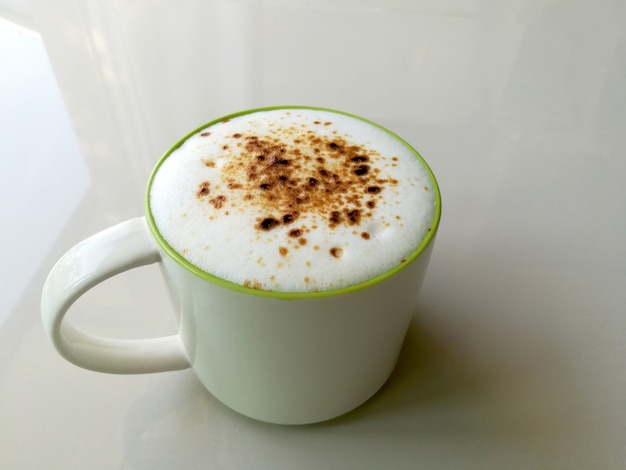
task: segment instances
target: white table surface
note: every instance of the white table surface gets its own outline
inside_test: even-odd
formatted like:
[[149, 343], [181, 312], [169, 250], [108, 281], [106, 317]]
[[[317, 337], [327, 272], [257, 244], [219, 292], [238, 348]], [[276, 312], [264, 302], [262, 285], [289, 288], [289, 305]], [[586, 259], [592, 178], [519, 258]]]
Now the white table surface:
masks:
[[[626, 465], [626, 6], [622, 1], [401, 1], [389, 2], [229, 1], [169, 3], [59, 1], [52, 9], [42, 0], [32, 0], [32, 25], [42, 36], [0, 21], [0, 469], [623, 469]], [[443, 196], [443, 219], [427, 279], [396, 370], [382, 390], [363, 406], [339, 419], [311, 426], [287, 427], [254, 422], [225, 408], [204, 390], [190, 370], [152, 375], [118, 376], [85, 371], [66, 362], [53, 350], [43, 331], [38, 309], [42, 284], [53, 263], [72, 245], [96, 231], [142, 213], [144, 183], [154, 162], [184, 132], [223, 114], [252, 107], [285, 103], [327, 106], [363, 115], [401, 134], [421, 152], [437, 175]], [[91, 331], [128, 338], [167, 334], [177, 330], [157, 267], [126, 272], [89, 292], [73, 308], [70, 318]]]

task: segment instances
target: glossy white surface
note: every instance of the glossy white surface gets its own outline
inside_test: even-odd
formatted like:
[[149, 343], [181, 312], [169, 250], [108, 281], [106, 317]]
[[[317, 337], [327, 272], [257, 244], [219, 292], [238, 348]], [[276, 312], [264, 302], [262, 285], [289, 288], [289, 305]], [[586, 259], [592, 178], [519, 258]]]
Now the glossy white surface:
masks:
[[[29, 85], [43, 93], [34, 103], [22, 97], [24, 114], [9, 114], [1, 107], [2, 220], [2, 273], [3, 292], [0, 331], [0, 469], [87, 468], [153, 469], [164, 468], [284, 469], [355, 468], [483, 468], [619, 469], [626, 463], [626, 189], [623, 181], [626, 116], [626, 4], [620, 0], [412, 1], [237, 1], [187, 2], [174, 8], [167, 2], [86, 2], [32, 0], [33, 22], [42, 34], [80, 144], [81, 159], [67, 158], [73, 137], [61, 109], [41, 129], [57, 128], [44, 154], [9, 141], [6, 123], [28, 129], [55, 106], [42, 106], [44, 99], [55, 100], [52, 77], [42, 72], [34, 80], [19, 79], [10, 96], [31, 96]], [[38, 310], [42, 283], [53, 263], [72, 245], [98, 230], [141, 214], [145, 181], [154, 162], [181, 135], [207, 120], [240, 109], [288, 102], [340, 108], [377, 121], [406, 138], [424, 156], [439, 179], [444, 201], [442, 224], [417, 311], [396, 371], [386, 386], [364, 406], [333, 422], [301, 428], [260, 424], [233, 413], [206, 393], [190, 370], [132, 377], [87, 372], [64, 361], [46, 339]], [[171, 334], [177, 330], [157, 270], [147, 266], [108, 281], [77, 302], [75, 320], [85, 328], [129, 338]], [[4, 51], [27, 46], [13, 39], [0, 56], [3, 104], [7, 74], [41, 67], [42, 55], [22, 53], [12, 63]], [[38, 198], [23, 197], [19, 189], [39, 184], [58, 184]], [[52, 161], [66, 162], [49, 171], [28, 173]]]

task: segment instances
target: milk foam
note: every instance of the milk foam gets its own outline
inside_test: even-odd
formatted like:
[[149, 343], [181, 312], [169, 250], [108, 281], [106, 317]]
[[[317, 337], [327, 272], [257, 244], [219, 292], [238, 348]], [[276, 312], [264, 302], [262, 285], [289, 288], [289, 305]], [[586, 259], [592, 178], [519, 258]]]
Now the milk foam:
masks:
[[163, 161], [153, 178], [150, 190], [150, 207], [156, 226], [168, 244], [189, 262], [206, 272], [241, 285], [259, 289], [288, 292], [318, 291], [341, 288], [368, 280], [397, 266], [416, 249], [431, 228], [435, 211], [435, 189], [427, 171], [411, 149], [385, 131], [364, 121], [327, 111], [303, 109], [278, 109], [247, 114], [214, 124], [189, 138]]

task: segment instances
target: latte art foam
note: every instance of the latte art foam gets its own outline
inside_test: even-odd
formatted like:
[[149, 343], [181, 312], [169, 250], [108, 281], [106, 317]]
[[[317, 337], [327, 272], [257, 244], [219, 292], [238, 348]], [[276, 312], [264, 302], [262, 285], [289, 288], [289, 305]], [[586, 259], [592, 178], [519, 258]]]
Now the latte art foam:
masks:
[[431, 228], [435, 214], [435, 189], [427, 170], [410, 148], [386, 131], [360, 119], [328, 111], [292, 108], [260, 111], [231, 118], [209, 126], [189, 138], [162, 162], [153, 178], [150, 190], [150, 207], [156, 226], [169, 245], [191, 264], [212, 275], [251, 288], [287, 292], [323, 291], [349, 286], [371, 279], [401, 264], [415, 250]]

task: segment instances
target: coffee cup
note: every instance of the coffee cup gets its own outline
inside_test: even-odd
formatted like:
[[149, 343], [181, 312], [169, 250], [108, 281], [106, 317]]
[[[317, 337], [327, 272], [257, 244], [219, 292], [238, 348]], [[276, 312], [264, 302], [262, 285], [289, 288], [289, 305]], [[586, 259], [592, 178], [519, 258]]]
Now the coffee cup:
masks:
[[[214, 397], [237, 412], [257, 420], [282, 424], [305, 424], [331, 419], [354, 409], [376, 393], [393, 370], [416, 305], [418, 292], [426, 271], [440, 219], [441, 200], [436, 180], [423, 158], [403, 139], [373, 122], [343, 112], [319, 108], [291, 106], [249, 110], [216, 119], [189, 133], [164, 154], [154, 169], [146, 191], [145, 215], [113, 226], [76, 244], [54, 265], [44, 285], [41, 304], [44, 327], [54, 347], [67, 361], [94, 371], [123, 374], [147, 373], [192, 368], [199, 380]], [[124, 270], [159, 263], [178, 318], [178, 333], [153, 339], [123, 340], [98, 336], [82, 331], [64, 317], [74, 302], [89, 289]]]

